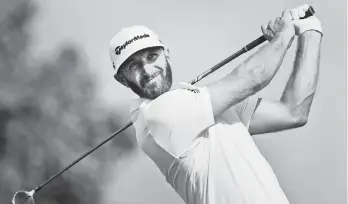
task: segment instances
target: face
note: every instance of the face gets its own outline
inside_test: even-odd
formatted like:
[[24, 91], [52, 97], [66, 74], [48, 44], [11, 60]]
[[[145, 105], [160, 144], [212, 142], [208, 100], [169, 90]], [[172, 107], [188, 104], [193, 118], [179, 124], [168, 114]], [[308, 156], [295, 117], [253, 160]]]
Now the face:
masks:
[[162, 94], [170, 90], [172, 83], [172, 74], [170, 65], [169, 60], [169, 56], [167, 51], [160, 47], [154, 47], [152, 48], [147, 48], [139, 51], [135, 53], [126, 60], [119, 69], [119, 73], [115, 76], [116, 80], [128, 87], [141, 98], [155, 99]]

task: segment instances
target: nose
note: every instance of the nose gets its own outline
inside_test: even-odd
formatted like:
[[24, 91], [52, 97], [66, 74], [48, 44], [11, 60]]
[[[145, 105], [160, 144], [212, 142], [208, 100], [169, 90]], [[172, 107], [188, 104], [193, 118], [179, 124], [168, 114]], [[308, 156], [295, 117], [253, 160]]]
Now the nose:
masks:
[[151, 76], [155, 73], [159, 71], [158, 69], [153, 66], [154, 65], [146, 62], [143, 62], [143, 66], [144, 74], [149, 75], [147, 76]]

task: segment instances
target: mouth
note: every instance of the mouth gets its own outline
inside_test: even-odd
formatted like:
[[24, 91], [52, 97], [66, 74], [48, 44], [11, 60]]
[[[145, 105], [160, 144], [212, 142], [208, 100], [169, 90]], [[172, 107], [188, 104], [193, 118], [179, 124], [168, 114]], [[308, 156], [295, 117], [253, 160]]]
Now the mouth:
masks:
[[163, 72], [159, 71], [157, 72], [150, 77], [149, 80], [146, 81], [145, 84], [151, 82], [152, 81]]

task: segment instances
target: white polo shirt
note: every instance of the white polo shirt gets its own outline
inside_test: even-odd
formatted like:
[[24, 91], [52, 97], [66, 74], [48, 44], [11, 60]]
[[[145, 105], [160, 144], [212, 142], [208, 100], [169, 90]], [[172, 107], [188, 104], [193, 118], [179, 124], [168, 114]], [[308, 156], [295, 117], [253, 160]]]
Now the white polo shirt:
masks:
[[259, 151], [248, 131], [249, 122], [255, 108], [257, 99], [252, 97], [232, 107], [219, 117], [214, 119], [209, 93], [205, 87], [200, 88], [184, 83], [174, 84], [171, 90], [154, 100], [142, 99], [135, 99], [131, 105], [132, 121], [135, 128], [137, 141], [141, 149], [153, 160], [168, 182], [187, 204], [290, 204], [283, 192], [271, 167]]

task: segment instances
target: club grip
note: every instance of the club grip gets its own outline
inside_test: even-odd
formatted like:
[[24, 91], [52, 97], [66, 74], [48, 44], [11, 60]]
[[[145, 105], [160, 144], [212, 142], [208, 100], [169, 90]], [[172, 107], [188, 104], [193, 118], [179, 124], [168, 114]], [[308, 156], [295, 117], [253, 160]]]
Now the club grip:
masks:
[[[252, 49], [266, 41], [266, 39], [263, 35], [261, 36], [255, 40], [248, 44], [243, 48], [245, 52], [247, 52]], [[305, 12], [305, 16], [300, 18], [301, 19], [307, 18], [314, 15], [315, 12], [312, 6], [309, 6], [309, 9]]]
[[300, 19], [304, 19], [314, 15], [315, 13], [315, 12], [312, 6], [309, 6], [309, 9], [305, 12], [305, 16], [300, 18]]

